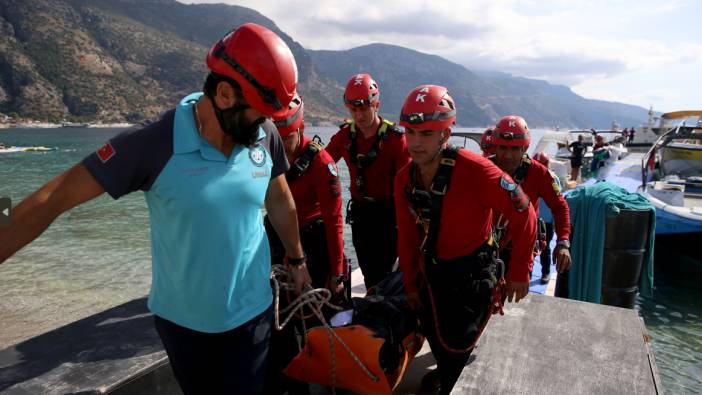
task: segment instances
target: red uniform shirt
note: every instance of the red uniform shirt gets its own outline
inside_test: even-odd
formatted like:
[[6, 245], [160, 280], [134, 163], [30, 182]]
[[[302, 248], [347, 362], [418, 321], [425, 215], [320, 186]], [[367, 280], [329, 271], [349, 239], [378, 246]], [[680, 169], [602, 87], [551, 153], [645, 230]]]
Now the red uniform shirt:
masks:
[[[532, 205], [528, 203], [526, 211], [518, 212], [508, 190], [515, 187], [512, 180], [490, 161], [477, 154], [464, 149], [460, 151], [457, 157], [447, 192], [443, 199], [440, 228], [435, 252], [440, 259], [450, 259], [469, 255], [488, 240], [491, 230], [493, 209], [506, 213], [509, 220], [509, 228], [515, 233], [512, 260], [507, 277], [511, 281], [528, 282], [533, 262], [533, 248], [535, 240], [536, 216]], [[398, 230], [398, 251], [406, 292], [416, 292], [418, 288], [417, 280], [420, 252], [418, 248], [423, 237], [410, 210], [411, 205], [405, 194], [406, 188], [411, 188], [409, 164], [397, 174], [394, 187], [394, 193]]]
[[[365, 190], [367, 196], [377, 200], [389, 200], [393, 195], [392, 182], [397, 172], [410, 161], [404, 134], [388, 130], [387, 138], [381, 139], [376, 159], [364, 170]], [[351, 162], [350, 157], [351, 138], [350, 136], [351, 128], [350, 124], [345, 124], [331, 139], [326, 149], [335, 162], [343, 156], [350, 173], [350, 190], [352, 198], [356, 200], [361, 200], [364, 196], [355, 182], [359, 173], [358, 166]], [[366, 139], [361, 131], [356, 130], [357, 154], [367, 154], [375, 144], [377, 134]], [[383, 123], [381, 118], [381, 128]]]
[[569, 240], [571, 228], [569, 213], [569, 206], [561, 193], [553, 174], [545, 166], [538, 162], [532, 160], [525, 178], [521, 184], [521, 187], [528, 196], [538, 216], [539, 212], [539, 198], [543, 198], [553, 214], [555, 232], [557, 236], [557, 240]]
[[[326, 233], [327, 245], [329, 256], [331, 275], [338, 276], [343, 273], [343, 229], [341, 187], [335, 162], [323, 148], [318, 153], [307, 169], [296, 179], [288, 183], [295, 202], [299, 228], [303, 229], [321, 217], [324, 223]], [[305, 148], [310, 141], [309, 137], [302, 135], [300, 154]]]

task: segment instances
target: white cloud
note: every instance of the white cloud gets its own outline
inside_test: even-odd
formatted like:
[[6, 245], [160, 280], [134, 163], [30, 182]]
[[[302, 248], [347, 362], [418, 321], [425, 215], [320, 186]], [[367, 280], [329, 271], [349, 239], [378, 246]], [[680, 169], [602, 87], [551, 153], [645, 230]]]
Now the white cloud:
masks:
[[702, 23], [702, 16], [694, 3], [687, 0], [672, 0], [664, 3], [656, 0], [632, 0], [613, 2], [606, 0], [447, 0], [442, 2], [389, 0], [379, 1], [304, 0], [282, 1], [241, 0], [235, 4], [253, 8], [275, 21], [279, 27], [308, 49], [346, 49], [375, 42], [394, 44], [441, 56], [471, 68], [496, 70], [571, 86], [577, 91], [601, 95], [596, 97], [608, 100], [626, 100], [634, 104], [645, 105], [656, 96], [668, 101], [672, 95], [664, 95], [664, 88], [650, 90], [628, 85], [626, 91], [641, 93], [624, 95], [612, 89], [602, 89], [604, 85], [624, 87], [622, 80], [636, 85], [629, 76], [640, 76], [661, 73], [681, 63], [702, 66]]

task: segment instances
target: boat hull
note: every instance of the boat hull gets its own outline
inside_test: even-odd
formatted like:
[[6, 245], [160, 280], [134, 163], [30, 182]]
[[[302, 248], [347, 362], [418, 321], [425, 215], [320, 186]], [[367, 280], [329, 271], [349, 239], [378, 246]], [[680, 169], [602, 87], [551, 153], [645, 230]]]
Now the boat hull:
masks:
[[664, 202], [645, 191], [642, 194], [649, 200], [656, 210], [656, 235], [691, 233], [702, 233], [702, 210], [698, 207], [683, 207], [673, 206]]

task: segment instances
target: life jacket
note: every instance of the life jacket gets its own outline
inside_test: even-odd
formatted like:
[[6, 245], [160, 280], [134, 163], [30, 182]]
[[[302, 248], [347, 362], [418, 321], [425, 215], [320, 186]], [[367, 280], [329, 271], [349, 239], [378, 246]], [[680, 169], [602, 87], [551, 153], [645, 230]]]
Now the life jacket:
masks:
[[359, 134], [354, 122], [351, 119], [341, 126], [349, 128], [349, 135], [351, 142], [349, 149], [350, 162], [358, 168], [358, 175], [354, 181], [364, 198], [369, 198], [365, 188], [366, 184], [364, 176], [365, 171], [374, 161], [378, 156], [382, 148], [383, 142], [389, 138], [389, 132], [403, 134], [404, 132], [392, 122], [382, 119], [381, 124], [376, 134], [376, 138], [374, 144], [366, 154], [358, 154], [358, 147], [357, 138]]
[[286, 173], [286, 179], [288, 183], [292, 182], [298, 178], [307, 170], [318, 154], [323, 149], [323, 145], [321, 139], [317, 134], [308, 143], [303, 150], [303, 151], [297, 158]]

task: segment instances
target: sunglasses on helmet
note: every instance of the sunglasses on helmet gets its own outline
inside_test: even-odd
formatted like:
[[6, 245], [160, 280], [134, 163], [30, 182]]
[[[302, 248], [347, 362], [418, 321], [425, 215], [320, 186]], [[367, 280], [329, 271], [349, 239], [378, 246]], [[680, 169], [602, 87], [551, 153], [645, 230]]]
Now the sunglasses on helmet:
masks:
[[447, 112], [437, 112], [430, 114], [423, 113], [419, 113], [401, 114], [400, 119], [401, 120], [413, 125], [419, 124], [430, 121], [438, 121], [448, 119], [456, 115], [456, 110], [452, 110]]
[[524, 134], [509, 132], [501, 132], [497, 133], [497, 138], [507, 140], [521, 139], [525, 139], [527, 135], [528, 134]]

